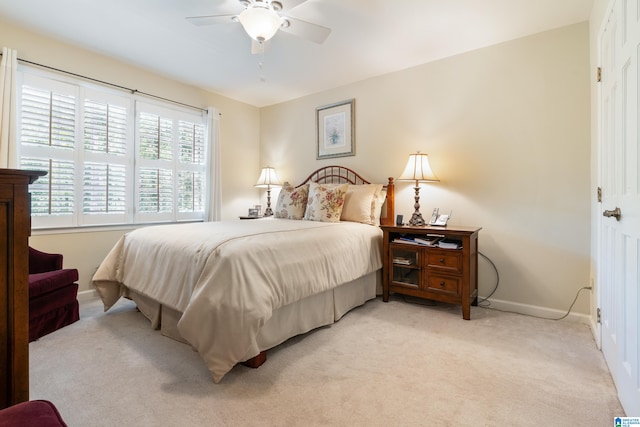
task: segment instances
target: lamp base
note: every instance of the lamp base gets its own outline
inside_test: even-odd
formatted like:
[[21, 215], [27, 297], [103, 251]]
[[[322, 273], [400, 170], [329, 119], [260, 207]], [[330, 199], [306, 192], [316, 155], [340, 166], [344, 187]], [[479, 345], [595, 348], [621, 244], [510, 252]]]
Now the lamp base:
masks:
[[414, 208], [414, 212], [409, 222], [409, 225], [414, 226], [425, 226], [426, 224], [419, 210], [420, 206], [419, 201], [419, 188], [418, 181], [416, 181], [416, 185], [414, 188], [415, 192], [414, 201], [415, 199]]
[[426, 223], [423, 218], [420, 212], [414, 212], [411, 218], [408, 223], [409, 225], [414, 226], [422, 226], [426, 225]]
[[273, 212], [271, 206], [271, 199], [270, 194], [271, 190], [270, 187], [267, 187], [267, 206], [263, 215], [265, 217], [273, 216]]

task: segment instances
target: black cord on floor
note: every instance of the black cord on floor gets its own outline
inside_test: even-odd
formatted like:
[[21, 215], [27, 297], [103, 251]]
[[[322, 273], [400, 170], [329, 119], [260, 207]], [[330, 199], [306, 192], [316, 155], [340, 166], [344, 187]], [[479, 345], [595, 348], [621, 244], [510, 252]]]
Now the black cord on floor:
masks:
[[509, 313], [520, 314], [536, 318], [547, 320], [551, 320], [558, 321], [563, 319], [567, 317], [570, 313], [577, 300], [579, 295], [582, 290], [590, 290], [593, 288], [589, 286], [585, 286], [578, 290], [574, 299], [566, 313], [562, 316], [557, 318], [552, 318], [530, 314], [528, 314], [512, 311], [499, 309], [488, 306], [482, 308], [485, 308], [502, 312]]
[[500, 281], [500, 276], [497, 268], [494, 262], [488, 257], [481, 252], [477, 253], [490, 263], [494, 270], [496, 275], [496, 282], [495, 286], [488, 296], [483, 298], [479, 298], [478, 302], [478, 306], [486, 308], [490, 308], [490, 301], [489, 303], [485, 305], [480, 305], [485, 302], [495, 293], [498, 288]]
[[[504, 310], [491, 307], [491, 303], [488, 299], [497, 291], [500, 281], [500, 276], [496, 265], [489, 257], [480, 252], [477, 253], [484, 258], [493, 268], [496, 275], [496, 283], [493, 289], [487, 297], [482, 298], [478, 298], [478, 307], [494, 310], [507, 313], [519, 314], [541, 319], [558, 321], [567, 317], [570, 313], [577, 300], [579, 295], [582, 290], [590, 290], [593, 289], [589, 286], [582, 287], [578, 290], [574, 299], [566, 313], [562, 316], [557, 318], [552, 318], [522, 313], [514, 311]], [[403, 296], [406, 303], [407, 302], [422, 305], [435, 305], [434, 303], [422, 302], [417, 302], [414, 300], [409, 300]]]
[[479, 298], [478, 305], [480, 307], [494, 310], [502, 312], [512, 313], [517, 314], [522, 314], [533, 317], [548, 320], [553, 320], [557, 321], [566, 318], [570, 313], [577, 300], [579, 295], [582, 290], [591, 290], [592, 288], [588, 286], [583, 287], [578, 290], [573, 301], [570, 306], [566, 313], [562, 316], [557, 318], [551, 318], [547, 317], [521, 313], [513, 311], [499, 309], [491, 307], [491, 303], [489, 299], [496, 291], [500, 282], [500, 278], [498, 270], [495, 264], [492, 260], [482, 253], [478, 252], [482, 257], [490, 263], [494, 270], [497, 278], [495, 286], [491, 292], [488, 296], [483, 298]]

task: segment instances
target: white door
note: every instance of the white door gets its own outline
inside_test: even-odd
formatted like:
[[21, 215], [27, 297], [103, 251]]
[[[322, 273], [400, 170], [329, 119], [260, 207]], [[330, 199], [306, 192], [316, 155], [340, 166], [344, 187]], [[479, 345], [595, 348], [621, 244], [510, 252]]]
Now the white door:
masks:
[[600, 163], [602, 198], [598, 240], [599, 244], [598, 267], [599, 277], [598, 296], [601, 313], [601, 338], [602, 350], [618, 390], [618, 394], [627, 416], [640, 416], [640, 316], [638, 312], [640, 305], [640, 277], [638, 270], [640, 251], [640, 159], [639, 140], [640, 107], [638, 52], [640, 48], [640, 0], [614, 0], [613, 8], [600, 40], [602, 68], [602, 80], [600, 91], [601, 122]]

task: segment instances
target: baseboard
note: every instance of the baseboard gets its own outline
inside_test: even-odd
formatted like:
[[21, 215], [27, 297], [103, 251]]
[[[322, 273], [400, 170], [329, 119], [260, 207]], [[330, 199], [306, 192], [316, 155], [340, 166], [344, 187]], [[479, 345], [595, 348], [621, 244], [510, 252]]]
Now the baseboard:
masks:
[[96, 290], [91, 289], [93, 290], [80, 291], [77, 298], [80, 303], [90, 301], [99, 298], [99, 297], [96, 291]]
[[[502, 300], [490, 299], [490, 307], [499, 310], [508, 311], [531, 316], [544, 318], [552, 320], [557, 319], [565, 315], [566, 311], [557, 310], [545, 307], [531, 305]], [[583, 313], [570, 313], [564, 320], [582, 323], [584, 324], [591, 325], [591, 316]]]
[[601, 350], [601, 341], [599, 335], [600, 334], [600, 330], [599, 325], [594, 317], [590, 317], [590, 328], [594, 338], [597, 348]]

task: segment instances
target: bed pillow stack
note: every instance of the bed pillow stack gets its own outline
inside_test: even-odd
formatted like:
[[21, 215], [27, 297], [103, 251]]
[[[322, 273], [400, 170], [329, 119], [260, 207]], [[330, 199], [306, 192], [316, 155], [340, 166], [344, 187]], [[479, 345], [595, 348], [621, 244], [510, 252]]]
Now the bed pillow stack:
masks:
[[285, 183], [280, 191], [274, 212], [275, 218], [329, 222], [347, 221], [356, 222], [379, 226], [382, 207], [386, 198], [386, 191], [382, 184], [366, 184], [360, 185], [338, 184], [321, 184], [312, 182], [298, 187], [293, 187], [289, 183]]

